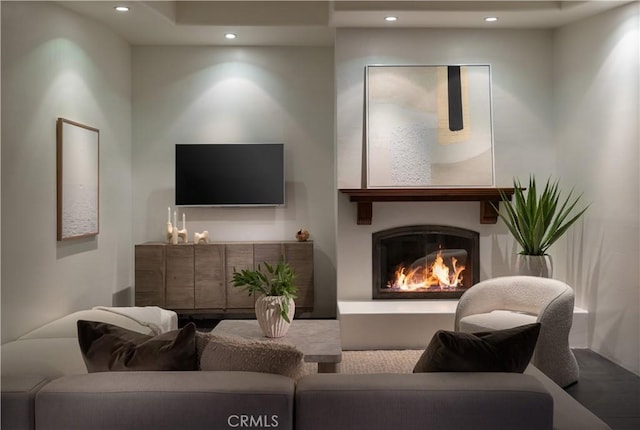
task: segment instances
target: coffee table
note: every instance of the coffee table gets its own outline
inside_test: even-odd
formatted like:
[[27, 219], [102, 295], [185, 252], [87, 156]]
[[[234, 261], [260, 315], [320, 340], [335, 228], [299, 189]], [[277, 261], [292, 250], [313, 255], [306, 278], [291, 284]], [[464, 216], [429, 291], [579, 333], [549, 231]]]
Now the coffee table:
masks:
[[337, 373], [339, 364], [342, 359], [342, 355], [339, 320], [293, 320], [287, 334], [281, 338], [271, 338], [265, 337], [256, 320], [227, 320], [221, 321], [212, 331], [213, 334], [230, 336], [230, 335], [257, 340], [289, 344], [298, 348], [304, 355], [304, 362], [318, 363], [318, 373]]

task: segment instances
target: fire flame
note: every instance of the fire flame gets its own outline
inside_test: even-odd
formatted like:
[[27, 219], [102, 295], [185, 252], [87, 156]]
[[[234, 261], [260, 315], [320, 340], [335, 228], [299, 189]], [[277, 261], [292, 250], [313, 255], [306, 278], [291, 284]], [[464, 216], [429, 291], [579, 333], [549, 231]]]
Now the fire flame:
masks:
[[457, 266], [458, 261], [455, 257], [451, 257], [451, 269], [444, 261], [441, 250], [438, 252], [432, 264], [420, 265], [410, 268], [400, 265], [395, 272], [395, 279], [388, 282], [387, 287], [397, 290], [406, 291], [411, 291], [421, 289], [427, 289], [433, 287], [438, 287], [442, 289], [449, 289], [459, 287], [463, 278], [460, 274], [465, 270], [465, 266]]

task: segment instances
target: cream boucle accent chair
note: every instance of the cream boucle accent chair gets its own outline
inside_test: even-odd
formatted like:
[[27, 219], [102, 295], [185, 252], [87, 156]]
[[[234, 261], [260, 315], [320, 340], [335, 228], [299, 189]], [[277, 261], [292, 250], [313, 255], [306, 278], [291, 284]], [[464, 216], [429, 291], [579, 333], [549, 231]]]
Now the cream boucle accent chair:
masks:
[[572, 325], [574, 304], [574, 293], [571, 287], [558, 280], [528, 276], [509, 276], [485, 280], [475, 285], [464, 293], [458, 303], [455, 316], [455, 331], [475, 332], [504, 329], [536, 322], [541, 322], [541, 328], [532, 362], [535, 366], [561, 387], [564, 387], [578, 381], [579, 371], [576, 359], [569, 347], [569, 332]]

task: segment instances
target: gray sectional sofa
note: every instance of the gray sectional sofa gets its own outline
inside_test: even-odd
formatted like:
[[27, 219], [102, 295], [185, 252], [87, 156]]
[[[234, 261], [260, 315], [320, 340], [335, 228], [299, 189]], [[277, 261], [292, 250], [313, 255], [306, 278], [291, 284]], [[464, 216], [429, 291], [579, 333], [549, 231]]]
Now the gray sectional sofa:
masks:
[[315, 430], [366, 429], [524, 429], [541, 430], [553, 428], [553, 398], [534, 377], [517, 374], [448, 374], [308, 375], [297, 381], [283, 376], [248, 372], [111, 372], [66, 376], [44, 384], [35, 392], [27, 387], [22, 398], [14, 393], [11, 406], [7, 407], [3, 393], [3, 429], [70, 430], [126, 430], [267, 428]]
[[[245, 428], [314, 430], [365, 429], [369, 430], [456, 429], [525, 429], [592, 430], [609, 428], [532, 365], [524, 374], [508, 373], [433, 373], [411, 374], [311, 374], [296, 380], [283, 376], [261, 373], [217, 371], [87, 373], [76, 345], [69, 339], [78, 318], [97, 320], [135, 327], [132, 321], [118, 321], [123, 317], [102, 311], [91, 310], [73, 314], [39, 329], [18, 340], [2, 346], [2, 430], [112, 430], [241, 429]], [[142, 332], [149, 329], [148, 324], [137, 328]], [[172, 320], [166, 328], [172, 328], [176, 323]], [[156, 323], [164, 322], [165, 314]]]

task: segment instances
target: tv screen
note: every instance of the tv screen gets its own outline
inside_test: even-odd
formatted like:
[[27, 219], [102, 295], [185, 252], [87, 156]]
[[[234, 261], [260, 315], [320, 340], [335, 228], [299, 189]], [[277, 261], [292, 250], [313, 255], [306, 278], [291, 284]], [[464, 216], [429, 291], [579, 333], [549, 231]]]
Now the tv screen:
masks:
[[284, 144], [177, 144], [175, 162], [175, 204], [185, 206], [279, 206], [285, 204], [284, 155]]

